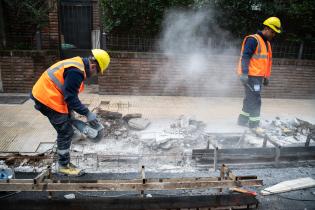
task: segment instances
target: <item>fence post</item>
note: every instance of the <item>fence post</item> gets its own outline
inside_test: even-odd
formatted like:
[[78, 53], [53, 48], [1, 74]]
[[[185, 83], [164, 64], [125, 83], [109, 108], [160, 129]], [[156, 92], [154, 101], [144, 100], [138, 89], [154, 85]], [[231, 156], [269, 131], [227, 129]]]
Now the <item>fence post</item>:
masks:
[[35, 36], [36, 46], [36, 50], [41, 50], [42, 49], [41, 36], [41, 32], [38, 30], [37, 29]]
[[304, 42], [303, 40], [300, 44], [299, 50], [298, 59], [302, 59], [303, 54]]
[[106, 33], [104, 32], [102, 32], [102, 38], [101, 36], [102, 44], [102, 49], [106, 50], [107, 49], [106, 44]]

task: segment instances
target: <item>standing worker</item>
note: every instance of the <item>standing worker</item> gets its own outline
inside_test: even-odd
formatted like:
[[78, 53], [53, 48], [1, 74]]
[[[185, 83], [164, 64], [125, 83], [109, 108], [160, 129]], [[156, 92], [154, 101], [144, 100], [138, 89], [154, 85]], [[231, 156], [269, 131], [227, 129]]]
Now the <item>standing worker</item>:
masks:
[[74, 136], [74, 130], [71, 123], [71, 112], [74, 111], [81, 115], [86, 116], [88, 122], [92, 124], [97, 122], [96, 114], [90, 111], [86, 106], [82, 104], [78, 97], [78, 93], [83, 91], [84, 87], [83, 81], [88, 77], [88, 78], [99, 73], [103, 74], [108, 66], [110, 61], [110, 57], [106, 51], [99, 49], [93, 49], [90, 57], [83, 58], [79, 57], [76, 57], [60, 61], [48, 68], [40, 77], [33, 87], [31, 97], [35, 102], [35, 108], [48, 118], [50, 122], [57, 132], [57, 143], [58, 165], [58, 173], [66, 175], [81, 175], [82, 171], [70, 162], [70, 148], [72, 139]]
[[252, 35], [247, 36], [244, 38], [241, 50], [241, 54], [238, 66], [238, 73], [241, 81], [245, 88], [245, 97], [243, 101], [243, 106], [242, 111], [238, 118], [238, 124], [242, 126], [248, 126], [249, 128], [256, 129], [257, 133], [258, 132], [263, 130], [259, 127], [260, 121], [261, 97], [260, 92], [261, 94], [262, 85], [267, 86], [269, 83], [269, 78], [271, 73], [272, 61], [272, 51], [271, 47], [270, 42], [276, 34], [281, 32], [281, 23], [278, 17], [270, 17], [263, 22], [264, 27], [262, 31], [257, 31], [257, 33]]

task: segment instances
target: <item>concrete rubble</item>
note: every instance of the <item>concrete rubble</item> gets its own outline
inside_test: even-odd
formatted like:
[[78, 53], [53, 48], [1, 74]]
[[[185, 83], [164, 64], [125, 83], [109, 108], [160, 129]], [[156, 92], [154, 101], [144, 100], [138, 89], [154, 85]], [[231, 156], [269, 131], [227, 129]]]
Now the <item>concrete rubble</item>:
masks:
[[[105, 128], [105, 134], [103, 139], [99, 143], [95, 143], [85, 140], [73, 143], [71, 147], [71, 154], [74, 163], [83, 168], [87, 168], [87, 172], [98, 172], [115, 171], [119, 172], [134, 171], [138, 171], [140, 164], [145, 164], [148, 171], [166, 171], [170, 172], [187, 171], [194, 171], [197, 169], [191, 159], [192, 149], [202, 149], [209, 148], [209, 142], [215, 142], [218, 148], [253, 148], [262, 146], [263, 139], [257, 136], [248, 129], [244, 128], [244, 133], [231, 134], [225, 133], [208, 133], [206, 129], [209, 125], [190, 116], [180, 115], [177, 119], [157, 120], [151, 121], [142, 117], [141, 113], [123, 114], [119, 112], [108, 111], [97, 107], [95, 110]], [[308, 136], [314, 137], [314, 125], [306, 121], [299, 119], [281, 119], [278, 117], [272, 120], [262, 122], [262, 126], [268, 134], [274, 137], [280, 145], [286, 146], [295, 145], [304, 145]], [[14, 165], [16, 171], [40, 171], [48, 163], [44, 161], [31, 161], [26, 158], [24, 162], [20, 161], [9, 163]], [[107, 157], [102, 160], [97, 157]], [[315, 143], [311, 141], [311, 145]]]
[[[119, 174], [128, 174], [139, 173], [139, 169], [144, 165], [148, 174], [156, 174], [157, 178], [162, 174], [175, 177], [185, 175], [195, 177], [214, 175], [218, 175], [219, 171], [214, 171], [200, 167], [196, 161], [192, 159], [192, 149], [214, 148], [208, 143], [212, 141], [217, 143], [218, 148], [261, 148], [264, 139], [257, 136], [247, 128], [239, 128], [245, 132], [219, 132], [208, 131], [209, 126], [219, 126], [188, 115], [180, 115], [176, 118], [154, 118], [146, 120], [143, 113], [121, 112], [104, 110], [97, 107], [94, 111], [99, 116], [102, 123], [106, 128], [105, 136], [98, 144], [86, 140], [71, 144], [71, 154], [72, 162], [85, 170], [89, 175], [107, 173], [112, 175]], [[314, 124], [297, 118], [289, 119], [277, 117], [267, 120], [263, 120], [261, 124], [268, 134], [272, 136], [281, 145], [285, 147], [296, 145], [304, 145], [308, 136], [314, 137]], [[241, 168], [236, 171], [238, 175], [254, 174], [263, 179], [265, 186], [271, 186], [285, 180], [309, 176], [314, 178], [314, 169], [308, 165], [299, 165], [294, 168], [272, 168], [267, 170], [263, 168]], [[48, 142], [42, 149], [38, 158], [31, 158], [25, 155], [14, 154], [6, 158], [5, 164], [16, 172], [41, 172], [51, 163], [54, 171], [54, 159], [43, 160], [40, 155], [53, 154]], [[313, 192], [314, 188], [292, 193], [292, 197], [303, 198], [313, 195], [308, 192]], [[134, 129], [129, 122], [145, 122], [142, 129]], [[64, 199], [78, 199], [79, 194], [73, 193], [64, 195]], [[264, 188], [248, 188], [249, 191], [260, 192]], [[273, 199], [273, 197], [262, 198], [258, 192], [258, 199]], [[191, 191], [190, 194], [203, 193], [198, 191]], [[310, 146], [314, 145], [314, 141], [310, 141]], [[274, 146], [267, 143], [268, 148]], [[243, 135], [243, 144], [240, 140]]]
[[308, 122], [297, 118], [293, 119], [287, 119], [283, 120], [278, 117], [277, 116], [274, 120], [265, 122], [262, 127], [266, 130], [266, 133], [273, 137], [275, 137], [277, 141], [280, 145], [304, 145], [308, 136], [314, 139], [315, 137], [315, 125], [312, 124]]
[[128, 125], [131, 126], [129, 127], [137, 130], [143, 130], [147, 128], [149, 126], [150, 122], [148, 119], [138, 118], [133, 118], [135, 119], [131, 119], [128, 121]]

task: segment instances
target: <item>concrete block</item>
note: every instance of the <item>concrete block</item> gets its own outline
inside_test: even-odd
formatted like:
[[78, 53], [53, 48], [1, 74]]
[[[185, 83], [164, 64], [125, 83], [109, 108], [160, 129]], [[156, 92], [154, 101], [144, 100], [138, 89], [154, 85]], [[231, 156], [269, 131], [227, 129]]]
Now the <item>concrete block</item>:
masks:
[[141, 118], [132, 118], [134, 119], [130, 119], [128, 122], [128, 124], [131, 128], [139, 130], [143, 130], [148, 127], [151, 122], [147, 119]]

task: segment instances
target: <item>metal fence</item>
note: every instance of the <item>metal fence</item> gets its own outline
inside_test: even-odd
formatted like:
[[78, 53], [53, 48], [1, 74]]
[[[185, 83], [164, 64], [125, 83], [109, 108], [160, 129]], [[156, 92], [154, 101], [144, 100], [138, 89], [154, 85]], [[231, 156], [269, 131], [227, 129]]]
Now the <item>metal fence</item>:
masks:
[[[141, 52], [162, 52], [158, 45], [159, 39], [157, 38], [144, 37], [133, 35], [108, 35], [102, 34], [102, 47], [109, 50], [114, 51]], [[315, 60], [315, 42], [306, 42], [286, 41], [284, 42], [276, 41], [272, 43], [273, 53], [274, 58], [306, 59], [311, 60]], [[220, 54], [224, 50], [224, 54], [238, 54], [240, 49], [242, 40], [236, 41], [224, 41], [220, 40], [208, 39], [204, 44], [204, 46], [210, 48], [211, 52]], [[12, 33], [7, 41], [7, 49], [36, 49], [36, 42], [34, 34], [14, 34]], [[227, 51], [223, 49], [236, 49], [234, 50]]]
[[105, 39], [106, 40], [106, 44], [105, 45], [106, 49], [117, 51], [124, 51], [143, 52], [147, 52], [158, 51], [157, 48], [156, 44], [158, 41], [158, 39], [154, 38], [143, 37], [132, 35], [125, 35], [127, 36], [119, 35], [104, 35], [103, 33], [103, 40]]
[[[103, 33], [103, 45], [106, 49], [114, 51], [120, 51], [143, 52], [160, 52], [158, 44], [159, 39], [155, 38], [142, 37], [134, 35], [111, 35], [113, 34], [105, 35]], [[305, 59], [315, 60], [315, 42], [306, 43], [294, 41], [275, 41], [272, 43], [273, 53], [273, 58]], [[219, 40], [209, 39], [205, 44], [205, 46], [212, 49], [212, 52], [217, 52], [229, 48], [240, 49], [241, 44], [242, 40], [232, 42]], [[225, 53], [235, 53], [235, 51], [225, 51]]]
[[35, 49], [35, 38], [33, 34], [21, 34], [13, 33], [9, 33], [7, 34], [8, 38], [6, 40], [6, 44], [5, 49], [13, 49], [24, 50], [28, 50]]

